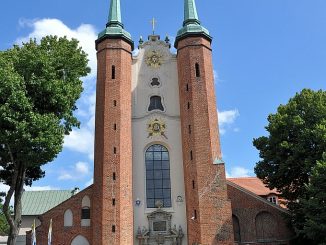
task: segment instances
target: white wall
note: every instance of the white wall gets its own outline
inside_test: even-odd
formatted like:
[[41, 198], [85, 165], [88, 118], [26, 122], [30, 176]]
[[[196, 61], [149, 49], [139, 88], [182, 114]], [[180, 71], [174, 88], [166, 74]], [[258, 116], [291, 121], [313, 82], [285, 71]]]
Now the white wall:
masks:
[[[146, 185], [145, 152], [150, 145], [155, 144], [162, 144], [169, 150], [170, 160], [171, 191], [172, 207], [164, 210], [172, 213], [172, 225], [181, 226], [185, 234], [183, 244], [187, 244], [186, 239], [186, 234], [187, 230], [186, 223], [186, 209], [185, 202], [176, 202], [177, 197], [181, 195], [184, 201], [185, 199], [182, 153], [181, 130], [179, 100], [179, 91], [176, 56], [170, 52], [168, 45], [160, 41], [158, 42], [147, 42], [141, 47], [138, 56], [134, 57], [132, 75], [133, 111], [132, 131], [133, 137], [133, 181], [134, 213], [134, 234], [136, 235], [138, 227], [148, 227], [147, 215], [156, 209], [150, 209], [146, 207]], [[149, 121], [156, 118], [166, 121], [166, 133], [167, 139], [162, 136], [149, 137], [147, 129]], [[145, 62], [146, 53], [152, 50], [158, 50], [164, 57], [164, 62], [160, 68], [152, 68], [147, 66]], [[165, 112], [148, 112], [149, 98], [154, 95], [161, 96]], [[155, 88], [150, 86], [152, 77], [158, 77], [161, 83], [161, 87]], [[142, 203], [138, 207], [135, 203], [138, 198]]]

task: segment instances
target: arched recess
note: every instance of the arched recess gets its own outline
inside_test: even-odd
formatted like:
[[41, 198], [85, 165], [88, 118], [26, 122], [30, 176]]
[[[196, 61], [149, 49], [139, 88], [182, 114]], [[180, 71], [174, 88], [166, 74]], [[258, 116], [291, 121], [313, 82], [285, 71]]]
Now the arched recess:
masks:
[[91, 203], [90, 200], [89, 196], [85, 195], [82, 200], [82, 207], [90, 207], [91, 204], [89, 203]]
[[237, 217], [238, 216], [232, 215], [233, 226], [234, 234], [234, 240], [236, 243], [240, 243], [241, 241], [240, 225], [239, 220]]
[[90, 226], [90, 218], [91, 220], [90, 214], [90, 210], [91, 204], [90, 199], [87, 195], [83, 197], [82, 201], [82, 205], [81, 222], [81, 226]]
[[69, 209], [67, 209], [64, 214], [64, 227], [69, 227], [73, 226], [73, 214], [71, 210]]
[[75, 237], [71, 243], [71, 245], [90, 245], [90, 244], [87, 239], [83, 236], [81, 235], [79, 235]]
[[256, 216], [255, 220], [256, 230], [256, 235], [257, 241], [269, 241], [276, 240], [278, 235], [277, 224], [277, 222], [272, 214], [268, 212], [264, 211], [265, 212], [261, 212]]

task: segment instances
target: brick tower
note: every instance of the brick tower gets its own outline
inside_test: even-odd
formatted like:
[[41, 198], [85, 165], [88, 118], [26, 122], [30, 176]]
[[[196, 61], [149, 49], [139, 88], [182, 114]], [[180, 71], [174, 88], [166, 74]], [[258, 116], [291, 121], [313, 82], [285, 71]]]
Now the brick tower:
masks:
[[97, 85], [95, 141], [94, 178], [94, 191], [92, 205], [92, 224], [93, 236], [92, 244], [97, 245], [104, 245], [133, 244], [133, 216], [132, 193], [132, 153], [131, 130], [131, 71], [133, 42], [129, 33], [124, 30], [121, 20], [120, 0], [112, 0], [109, 15], [109, 20], [104, 31], [100, 33], [96, 42], [98, 67], [97, 76]]
[[208, 31], [199, 22], [195, 4], [195, 0], [185, 0], [184, 19], [183, 28], [179, 30], [175, 43], [177, 54], [179, 85], [183, 153], [185, 184], [186, 207], [188, 236], [188, 244], [203, 244], [207, 245], [216, 244], [233, 244], [233, 236], [231, 204], [227, 197], [225, 170], [224, 162], [222, 161], [218, 128], [218, 123], [214, 84], [211, 43], [212, 39]]

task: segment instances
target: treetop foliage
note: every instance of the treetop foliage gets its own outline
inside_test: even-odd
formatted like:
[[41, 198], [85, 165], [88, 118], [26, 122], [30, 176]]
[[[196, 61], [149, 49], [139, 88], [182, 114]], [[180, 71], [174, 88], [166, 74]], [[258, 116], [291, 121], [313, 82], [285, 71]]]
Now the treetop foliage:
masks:
[[[0, 171], [0, 178], [10, 185], [11, 179], [9, 174], [13, 169], [11, 163], [13, 159], [23, 161], [26, 165], [31, 176], [37, 176], [42, 177], [43, 173], [37, 167], [52, 160], [62, 149], [64, 135], [69, 133], [73, 127], [79, 127], [79, 122], [72, 112], [76, 109], [75, 104], [83, 89], [80, 77], [86, 76], [90, 70], [87, 66], [87, 55], [78, 45], [78, 41], [52, 36], [47, 36], [38, 43], [34, 39], [20, 46], [16, 46], [6, 51], [0, 52], [0, 126], [1, 130], [0, 137], [0, 163], [4, 170]], [[26, 183], [31, 183], [32, 179]]]
[[308, 183], [314, 167], [317, 161], [321, 160], [323, 154], [326, 150], [326, 92], [321, 90], [315, 91], [309, 89], [305, 89], [293, 96], [286, 105], [280, 105], [277, 110], [277, 113], [269, 115], [268, 120], [269, 123], [266, 129], [269, 135], [260, 137], [253, 141], [254, 146], [260, 151], [260, 156], [261, 160], [256, 164], [255, 172], [260, 179], [271, 188], [277, 188], [282, 194], [286, 198], [291, 201], [295, 201], [304, 191], [304, 186]]

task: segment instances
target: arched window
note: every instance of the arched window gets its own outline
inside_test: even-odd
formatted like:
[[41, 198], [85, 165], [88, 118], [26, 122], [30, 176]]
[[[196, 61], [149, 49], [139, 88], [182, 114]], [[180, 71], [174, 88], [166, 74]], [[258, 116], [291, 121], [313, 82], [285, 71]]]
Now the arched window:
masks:
[[155, 208], [158, 201], [160, 201], [163, 203], [163, 207], [167, 208], [172, 206], [171, 199], [171, 192], [170, 169], [169, 152], [164, 146], [156, 144], [149, 147], [145, 153], [146, 169], [146, 186], [147, 208]]
[[276, 240], [278, 232], [277, 231], [277, 223], [274, 217], [268, 212], [262, 212], [257, 215], [255, 220], [257, 241], [269, 241]]
[[69, 209], [65, 211], [64, 216], [64, 227], [69, 227], [73, 226], [73, 214], [71, 210]]
[[81, 226], [90, 226], [90, 204], [90, 199], [87, 195], [83, 197], [82, 202], [81, 222]]
[[233, 226], [234, 234], [234, 240], [236, 243], [240, 243], [241, 241], [240, 226], [239, 219], [234, 215], [232, 215]]
[[83, 236], [79, 235], [75, 237], [71, 243], [71, 245], [89, 245], [89, 244], [88, 240]]
[[154, 96], [150, 97], [150, 104], [148, 110], [149, 111], [155, 110], [159, 110], [164, 111], [163, 105], [162, 104], [161, 97], [159, 96]]

